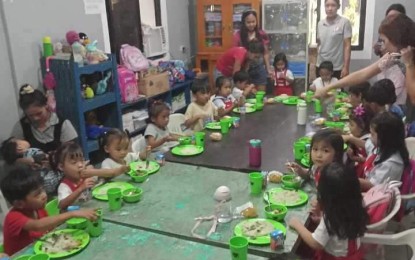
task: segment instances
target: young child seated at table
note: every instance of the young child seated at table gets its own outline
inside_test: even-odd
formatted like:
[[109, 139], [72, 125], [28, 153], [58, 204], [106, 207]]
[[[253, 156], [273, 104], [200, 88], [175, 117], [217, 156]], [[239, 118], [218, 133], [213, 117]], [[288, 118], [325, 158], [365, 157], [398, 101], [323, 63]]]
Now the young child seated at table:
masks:
[[[400, 181], [403, 171], [409, 164], [409, 154], [405, 142], [405, 129], [402, 120], [389, 112], [382, 112], [374, 117], [370, 126], [371, 138], [366, 143], [366, 148], [367, 158], [364, 165], [364, 173], [365, 179], [359, 179], [362, 191], [366, 191], [375, 185], [384, 183], [388, 179], [391, 181]], [[373, 146], [369, 144], [373, 142]]]
[[350, 132], [353, 137], [347, 136], [344, 139], [343, 137], [344, 141], [348, 140], [349, 148], [347, 149], [348, 161], [352, 163], [355, 169], [356, 175], [360, 178], [364, 178], [363, 172], [364, 170], [364, 163], [366, 160], [367, 155], [364, 147], [353, 144], [353, 139], [357, 139], [364, 144], [370, 137], [370, 123], [374, 116], [374, 114], [369, 108], [365, 108], [362, 104], [352, 110], [349, 120]]
[[283, 53], [279, 53], [275, 55], [273, 65], [275, 69], [275, 81], [274, 86], [275, 84], [274, 94], [277, 96], [284, 94], [289, 95], [289, 96], [293, 95], [293, 89], [292, 85], [294, 82], [294, 76], [292, 72], [288, 69], [288, 61], [286, 55]]
[[44, 208], [47, 201], [47, 196], [42, 186], [43, 181], [39, 174], [38, 174], [28, 167], [21, 167], [11, 170], [1, 183], [1, 191], [6, 200], [13, 206], [5, 217], [3, 228], [3, 242], [5, 253], [11, 256], [38, 239], [47, 232], [62, 224], [67, 220], [74, 217], [80, 217], [94, 220], [98, 217], [93, 209], [86, 209], [64, 213], [56, 216], [48, 217], [47, 213]]
[[130, 139], [127, 133], [116, 128], [113, 128], [104, 134], [100, 139], [100, 148], [105, 154], [106, 158], [101, 164], [101, 169], [113, 169], [118, 168], [124, 165], [128, 165], [132, 162], [140, 160], [145, 160], [147, 155], [146, 152], [150, 151], [143, 151], [139, 153], [134, 153], [130, 152]]
[[[29, 142], [25, 140], [16, 138], [14, 137], [10, 137], [2, 143], [1, 152], [4, 159], [8, 165], [12, 165], [16, 163], [22, 164], [21, 163], [25, 164], [29, 163], [30, 167], [37, 172], [39, 172], [43, 180], [44, 189], [48, 195], [55, 195], [59, 184], [63, 176], [62, 172], [56, 172], [51, 169], [49, 164], [48, 155], [41, 150], [37, 148], [32, 148]], [[19, 161], [20, 158], [26, 158], [29, 160], [23, 160]]]
[[191, 89], [193, 96], [194, 100], [188, 105], [185, 115], [186, 120], [184, 125], [196, 132], [202, 130], [206, 122], [219, 118], [217, 117], [218, 113], [216, 107], [210, 99], [210, 95], [209, 91], [208, 86], [205, 80], [199, 79], [195, 79], [192, 85]]
[[370, 87], [370, 83], [368, 82], [364, 82], [364, 83], [356, 85], [350, 87], [348, 91], [349, 91], [349, 101], [352, 106], [352, 108], [355, 108], [361, 104], [362, 104], [365, 102], [367, 93]]
[[87, 163], [84, 158], [81, 147], [77, 143], [69, 142], [61, 145], [54, 154], [53, 166], [55, 170], [59, 170], [63, 172], [64, 176], [58, 188], [58, 192], [59, 208], [65, 210], [68, 206], [86, 201], [90, 199], [90, 189], [95, 186], [98, 177], [108, 178], [117, 176], [129, 171], [129, 166], [123, 165], [114, 169], [95, 169], [86, 167]]
[[394, 104], [397, 98], [396, 95], [394, 85], [392, 81], [388, 79], [383, 79], [374, 83], [373, 87], [370, 87], [366, 95], [366, 101], [370, 108], [377, 114], [385, 111], [389, 111], [402, 119], [405, 115], [399, 106]]
[[250, 93], [255, 94], [256, 92], [255, 85], [251, 84], [249, 84], [249, 80], [250, 80], [248, 72], [244, 71], [237, 71], [233, 76], [233, 80], [234, 86], [232, 90], [232, 95], [236, 100], [240, 100], [241, 98], [245, 99]]
[[167, 126], [169, 122], [170, 111], [170, 107], [165, 103], [161, 101], [156, 100], [149, 101], [148, 110], [149, 117], [147, 121], [148, 123], [144, 134], [146, 141], [147, 145], [150, 146], [153, 151], [157, 151], [166, 149], [167, 151], [170, 147], [168, 142], [177, 141], [178, 137], [169, 133]]
[[359, 240], [363, 236], [366, 231], [366, 226], [369, 222], [369, 217], [363, 205], [363, 198], [359, 186], [359, 182], [356, 176], [351, 170], [339, 163], [332, 163], [322, 168], [320, 182], [317, 191], [318, 202], [319, 206], [322, 210], [323, 216], [316, 230], [312, 233], [296, 218], [288, 214], [286, 217], [286, 223], [295, 230], [306, 244], [316, 251], [313, 259], [331, 260], [338, 259], [363, 259], [364, 253]]
[[[216, 94], [213, 98], [213, 102], [216, 107], [217, 107], [219, 116], [222, 117], [232, 112], [233, 109], [238, 102], [231, 94], [232, 90], [232, 84], [231, 79], [223, 76], [221, 76], [216, 79]], [[244, 100], [240, 100], [241, 104], [241, 106], [244, 102]]]
[[318, 72], [320, 77], [314, 80], [310, 87], [310, 90], [315, 91], [317, 90], [315, 89], [323, 88], [332, 84], [338, 81], [338, 79], [334, 77], [333, 76], [333, 63], [330, 61], [323, 61], [320, 65], [319, 70]]

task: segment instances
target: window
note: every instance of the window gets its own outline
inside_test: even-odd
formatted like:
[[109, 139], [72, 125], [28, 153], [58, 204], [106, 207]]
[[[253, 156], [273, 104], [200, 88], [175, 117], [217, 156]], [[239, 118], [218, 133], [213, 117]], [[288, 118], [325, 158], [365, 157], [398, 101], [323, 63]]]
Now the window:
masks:
[[[338, 14], [348, 18], [351, 23], [352, 27], [352, 50], [363, 50], [364, 37], [365, 29], [366, 7], [366, 0], [340, 0], [341, 6], [342, 7], [338, 10]], [[325, 11], [324, 0], [310, 0], [311, 13], [310, 32], [311, 32], [310, 37], [311, 37], [310, 41], [312, 44], [316, 44], [316, 36], [317, 24], [319, 20], [325, 19]]]

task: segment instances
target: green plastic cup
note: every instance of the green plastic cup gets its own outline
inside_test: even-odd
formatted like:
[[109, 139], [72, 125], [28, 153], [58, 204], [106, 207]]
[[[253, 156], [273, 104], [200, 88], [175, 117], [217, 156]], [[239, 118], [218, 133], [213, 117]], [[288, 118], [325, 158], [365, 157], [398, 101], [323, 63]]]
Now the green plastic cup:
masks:
[[32, 260], [49, 260], [50, 258], [48, 254], [38, 254], [34, 255], [27, 259]]
[[259, 104], [263, 104], [263, 100], [265, 95], [265, 92], [261, 91], [258, 91], [256, 94], [256, 103]]
[[232, 259], [233, 260], [247, 260], [248, 252], [248, 242], [247, 238], [239, 236], [234, 236], [236, 237], [232, 237], [229, 242]]
[[308, 103], [312, 102], [312, 97], [313, 99], [314, 92], [310, 91], [307, 91], [306, 94], [306, 102]]
[[197, 146], [199, 146], [204, 147], [205, 143], [205, 133], [203, 132], [197, 132], [193, 135], [195, 135], [195, 142]]
[[99, 209], [96, 212], [98, 217], [97, 220], [88, 222], [88, 231], [89, 235], [93, 237], [97, 237], [101, 235], [103, 231], [102, 224], [102, 211], [103, 210]]
[[314, 99], [314, 107], [315, 113], [322, 113], [322, 108], [321, 101], [317, 99]]
[[223, 119], [220, 119], [221, 133], [223, 134], [227, 134], [229, 131], [229, 126], [230, 122], [229, 119], [225, 118], [221, 118]]
[[299, 160], [298, 161], [302, 159], [306, 151], [306, 143], [304, 142], [295, 142], [294, 145], [294, 156], [295, 160]]
[[108, 189], [107, 194], [108, 196], [109, 208], [111, 211], [115, 211], [120, 209], [122, 205], [122, 193], [120, 188], [110, 188], [112, 189]]
[[261, 194], [262, 190], [263, 182], [263, 176], [261, 173], [257, 172], [253, 172], [249, 174], [250, 184], [251, 190], [251, 194], [256, 195]]
[[28, 260], [34, 255], [23, 255], [13, 258], [13, 260]]

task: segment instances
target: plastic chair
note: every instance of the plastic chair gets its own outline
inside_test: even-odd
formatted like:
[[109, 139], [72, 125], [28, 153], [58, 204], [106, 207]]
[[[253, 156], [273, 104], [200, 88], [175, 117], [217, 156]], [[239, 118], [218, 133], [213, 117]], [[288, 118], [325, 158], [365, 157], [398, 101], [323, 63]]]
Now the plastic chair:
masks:
[[406, 146], [409, 153], [410, 160], [411, 159], [415, 159], [415, 137], [409, 137], [405, 139]]
[[361, 237], [361, 242], [364, 243], [372, 244], [389, 245], [408, 245], [410, 248], [411, 246], [412, 254], [411, 260], [415, 260], [415, 229], [411, 229], [399, 233], [393, 234], [376, 234], [366, 233], [362, 239]]
[[0, 221], [1, 221], [0, 223], [3, 223], [6, 215], [8, 213], [9, 209], [9, 208], [5, 199], [3, 195], [0, 190], [0, 207], [1, 211], [0, 216]]
[[171, 134], [182, 135], [186, 135], [186, 132], [188, 131], [183, 131], [182, 128], [182, 126], [186, 120], [184, 115], [179, 113], [174, 113], [176, 114], [171, 114], [169, 118], [169, 122], [167, 127], [169, 131]]
[[132, 148], [131, 146], [133, 152], [136, 153], [144, 151], [146, 147], [146, 144], [145, 137], [142, 135], [136, 139], [132, 144]]
[[48, 216], [55, 216], [60, 214], [59, 205], [58, 199], [56, 198], [50, 201], [46, 204], [45, 208], [46, 212], [47, 210]]

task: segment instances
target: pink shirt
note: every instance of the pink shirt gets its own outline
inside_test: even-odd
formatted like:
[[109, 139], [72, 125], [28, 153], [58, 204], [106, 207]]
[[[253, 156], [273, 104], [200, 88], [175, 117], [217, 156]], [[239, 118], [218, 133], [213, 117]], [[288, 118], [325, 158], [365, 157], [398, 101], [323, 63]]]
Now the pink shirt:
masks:
[[234, 65], [236, 62], [240, 62], [242, 67], [246, 59], [247, 54], [247, 50], [243, 47], [233, 47], [229, 49], [224, 53], [222, 55], [218, 60], [216, 64], [216, 66], [217, 70], [221, 72], [224, 76], [228, 77], [232, 77], [233, 75]]

